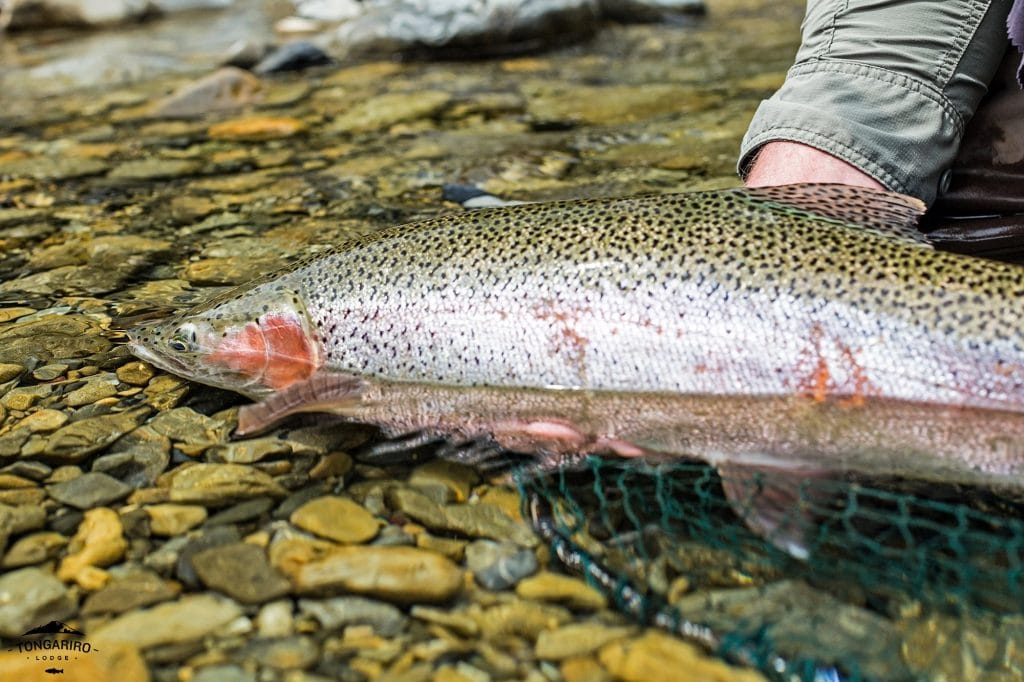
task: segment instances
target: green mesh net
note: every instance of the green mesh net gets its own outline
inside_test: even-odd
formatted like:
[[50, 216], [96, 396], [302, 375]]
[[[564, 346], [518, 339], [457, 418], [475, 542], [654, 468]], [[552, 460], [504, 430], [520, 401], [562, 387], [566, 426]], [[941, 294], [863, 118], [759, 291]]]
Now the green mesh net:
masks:
[[765, 493], [773, 488], [770, 475], [759, 472], [737, 482], [730, 501], [723, 492], [722, 480], [714, 467], [687, 461], [659, 463], [588, 458], [581, 464], [554, 471], [519, 471], [515, 479], [536, 529], [566, 567], [585, 576], [627, 614], [702, 645], [726, 659], [756, 667], [775, 679], [836, 680], [1001, 680], [1024, 679], [1024, 525], [1021, 504], [981, 490], [908, 482], [813, 478], [798, 486], [795, 503], [779, 510], [777, 532], [802, 539], [807, 558], [798, 559], [744, 521], [764, 505]]

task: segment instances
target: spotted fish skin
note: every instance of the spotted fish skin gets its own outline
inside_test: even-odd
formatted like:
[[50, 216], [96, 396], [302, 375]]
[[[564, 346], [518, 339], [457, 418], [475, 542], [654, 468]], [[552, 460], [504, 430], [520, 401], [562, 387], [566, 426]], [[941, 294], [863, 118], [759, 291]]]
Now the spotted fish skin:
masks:
[[[261, 397], [322, 369], [391, 381], [463, 386], [550, 387], [721, 395], [805, 395], [816, 399], [877, 397], [939, 404], [1024, 411], [1024, 332], [1019, 311], [1024, 290], [1024, 270], [1016, 266], [935, 251], [910, 232], [921, 206], [902, 196], [834, 185], [809, 185], [523, 205], [474, 211], [387, 229], [243, 287], [204, 306], [132, 335], [136, 353], [184, 376]], [[274, 353], [270, 339], [255, 354], [268, 364], [298, 360], [300, 367], [277, 383], [268, 383], [269, 371], [240, 373], [211, 361], [221, 339], [238, 339], [244, 324], [265, 328], [274, 315], [311, 340], [309, 351]], [[167, 346], [177, 333], [178, 347]]]

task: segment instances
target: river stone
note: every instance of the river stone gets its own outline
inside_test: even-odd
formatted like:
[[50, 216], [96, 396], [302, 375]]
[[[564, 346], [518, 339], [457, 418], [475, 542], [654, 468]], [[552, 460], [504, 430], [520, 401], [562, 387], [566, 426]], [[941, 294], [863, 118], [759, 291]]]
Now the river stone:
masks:
[[89, 472], [67, 481], [47, 486], [47, 491], [50, 497], [64, 504], [83, 510], [105, 505], [128, 496], [133, 491], [131, 487], [104, 473], [94, 472]]
[[516, 585], [516, 592], [521, 598], [562, 603], [572, 608], [582, 610], [599, 610], [607, 607], [607, 600], [604, 595], [580, 579], [547, 571], [542, 571], [534, 575], [523, 579]]
[[152, 411], [147, 407], [142, 407], [127, 411], [89, 418], [67, 424], [54, 432], [47, 442], [43, 453], [50, 457], [72, 462], [76, 462], [93, 453], [103, 449], [140, 424]]
[[462, 589], [464, 575], [457, 565], [441, 555], [428, 551], [407, 547], [352, 546], [336, 548], [323, 557], [298, 566], [290, 575], [294, 586], [300, 592], [347, 591], [402, 603], [417, 602], [439, 602], [452, 598]]
[[405, 630], [408, 619], [397, 607], [387, 603], [361, 597], [337, 597], [324, 600], [300, 599], [298, 603], [300, 613], [304, 616], [313, 618], [320, 624], [322, 629], [328, 631], [340, 630], [352, 625], [371, 625], [375, 633], [387, 637], [393, 637]]
[[81, 616], [89, 616], [105, 614], [117, 614], [177, 598], [182, 589], [176, 582], [166, 581], [149, 571], [139, 570], [120, 578], [116, 578], [101, 589], [88, 596], [81, 610]]
[[261, 101], [264, 95], [265, 89], [261, 81], [249, 72], [233, 67], [224, 67], [196, 81], [186, 84], [165, 99], [157, 103], [152, 111], [153, 115], [164, 117], [199, 117], [211, 112], [238, 109]]
[[72, 615], [76, 608], [75, 601], [65, 586], [50, 573], [36, 568], [24, 568], [0, 575], [0, 635], [8, 637], [18, 637], [30, 629], [47, 623], [52, 620], [63, 620]]
[[188, 407], [178, 407], [161, 412], [145, 425], [157, 433], [168, 437], [176, 443], [201, 445], [223, 442], [227, 437], [227, 426], [223, 421], [205, 416]]
[[287, 580], [269, 565], [265, 551], [261, 548], [247, 543], [235, 543], [205, 550], [192, 556], [192, 564], [199, 578], [207, 587], [223, 592], [236, 600], [246, 604], [258, 604], [266, 602], [288, 593], [290, 586]]
[[472, 537], [484, 537], [499, 540], [509, 540], [523, 547], [532, 547], [537, 545], [537, 538], [526, 524], [515, 521], [495, 505], [480, 503], [478, 504], [455, 504], [445, 505], [446, 529]]
[[[166, 468], [170, 460], [170, 444], [169, 439], [166, 444], [154, 443], [146, 443], [126, 451], [115, 452], [100, 457], [93, 461], [92, 471], [105, 473], [118, 479], [132, 488], [141, 488], [151, 486]], [[137, 430], [125, 436], [122, 440], [130, 439], [134, 434], [144, 429]]]
[[291, 599], [287, 598], [267, 603], [260, 608], [256, 620], [256, 626], [259, 636], [265, 638], [290, 636], [294, 631], [294, 622], [293, 613], [294, 605]]
[[216, 664], [202, 667], [198, 669], [192, 677], [190, 682], [257, 682], [257, 677], [255, 673], [245, 670], [237, 665], [229, 664]]
[[615, 678], [632, 682], [654, 682], [660, 680], [686, 682], [764, 682], [764, 677], [755, 671], [732, 667], [703, 653], [694, 645], [658, 631], [649, 630], [636, 639], [614, 641], [601, 648], [598, 656], [601, 663]]
[[33, 433], [41, 433], [54, 431], [68, 422], [69, 416], [65, 413], [54, 409], [44, 408], [30, 414], [19, 422], [15, 428], [19, 429], [24, 428]]
[[471, 489], [479, 480], [479, 475], [473, 468], [451, 461], [436, 459], [418, 466], [409, 474], [408, 483], [415, 488], [440, 486], [450, 491], [452, 497], [443, 501], [465, 502], [469, 497]]
[[40, 385], [20, 387], [12, 389], [3, 395], [0, 399], [0, 404], [9, 409], [15, 411], [26, 411], [32, 407], [38, 400], [47, 397], [53, 391], [52, 386], [47, 384]]
[[300, 528], [325, 538], [346, 544], [361, 544], [373, 539], [378, 533], [381, 522], [361, 506], [350, 499], [333, 496], [327, 496], [311, 500], [293, 512], [290, 518], [291, 523]]
[[182, 466], [167, 474], [170, 500], [176, 502], [188, 502], [212, 506], [231, 503], [250, 498], [263, 496], [284, 497], [286, 493], [268, 474], [244, 465], [229, 464], [197, 463], [186, 466]]
[[255, 498], [237, 504], [223, 510], [208, 518], [206, 522], [206, 527], [241, 523], [259, 518], [270, 511], [274, 506], [274, 501], [269, 498]]
[[33, 378], [39, 381], [52, 381], [62, 376], [70, 368], [65, 364], [48, 364], [33, 370], [32, 374]]
[[79, 407], [90, 404], [109, 397], [116, 395], [118, 390], [115, 383], [104, 379], [98, 378], [89, 381], [83, 386], [65, 395], [64, 400], [65, 404], [71, 407]]
[[0, 163], [0, 175], [5, 175], [13, 177], [29, 177], [39, 180], [63, 180], [100, 174], [108, 168], [107, 164], [99, 160], [65, 155], [56, 155], [48, 157], [37, 157], [8, 161]]
[[511, 543], [497, 543], [486, 540], [477, 540], [466, 546], [466, 565], [472, 571], [477, 582], [487, 589], [494, 591], [504, 590], [526, 576], [536, 572], [538, 564], [535, 554], [531, 550], [522, 549]]
[[289, 137], [304, 131], [306, 126], [302, 121], [291, 117], [250, 117], [225, 121], [211, 126], [207, 132], [211, 139], [242, 141], [261, 141]]
[[262, 667], [278, 670], [299, 670], [308, 668], [315, 664], [320, 654], [319, 647], [311, 638], [303, 636], [291, 636], [277, 639], [260, 639], [250, 642], [240, 654], [243, 659], [256, 662]]
[[293, 452], [292, 444], [285, 440], [271, 437], [266, 437], [239, 441], [235, 441], [213, 446], [207, 450], [207, 457], [213, 461], [242, 464], [251, 464], [276, 455], [287, 455]]
[[3, 558], [1, 566], [6, 569], [42, 563], [43, 562], [57, 557], [68, 541], [66, 537], [58, 533], [49, 531], [30, 534], [23, 537], [12, 544]]
[[483, 610], [479, 612], [471, 612], [476, 618], [484, 639], [493, 642], [505, 640], [510, 636], [519, 636], [534, 640], [543, 632], [572, 621], [573, 617], [570, 611], [563, 607], [518, 599], [514, 599]]
[[200, 583], [192, 562], [193, 556], [205, 550], [238, 542], [242, 538], [239, 529], [234, 526], [216, 526], [208, 529], [202, 529], [191, 534], [188, 541], [180, 550], [175, 567], [176, 577], [189, 587], [194, 589], [198, 587]]
[[113, 180], [138, 181], [149, 181], [162, 180], [193, 175], [197, 173], [202, 166], [201, 162], [187, 159], [148, 158], [123, 162], [108, 173], [108, 178]]
[[20, 376], [25, 370], [25, 369], [22, 365], [5, 362], [0, 362], [0, 384], [10, 381]]
[[36, 481], [40, 481], [44, 480], [52, 473], [53, 469], [44, 463], [34, 461], [18, 460], [7, 466], [0, 469], [0, 472], [12, 474], [16, 475]]
[[31, 357], [42, 363], [48, 363], [55, 359], [78, 358], [104, 352], [110, 349], [112, 343], [102, 335], [103, 331], [95, 320], [78, 315], [65, 315], [47, 314], [40, 317], [31, 316], [29, 319], [0, 327], [0, 362], [25, 365]]
[[145, 610], [128, 612], [103, 625], [89, 633], [90, 640], [131, 644], [142, 649], [163, 645], [193, 642], [218, 631], [243, 614], [241, 608], [231, 600], [209, 594], [185, 596], [174, 602], [166, 603]]
[[436, 114], [448, 103], [450, 96], [445, 92], [433, 90], [421, 90], [407, 93], [385, 93], [361, 102], [357, 102], [337, 117], [325, 129], [332, 133], [354, 133], [369, 132], [386, 128], [395, 124], [430, 117]]
[[332, 58], [316, 45], [307, 41], [295, 41], [282, 46], [272, 51], [260, 60], [252, 69], [254, 73], [261, 75], [289, 71], [303, 70], [315, 66], [328, 64], [332, 62]]
[[156, 504], [143, 507], [149, 519], [150, 530], [154, 535], [169, 537], [179, 535], [197, 526], [207, 519], [207, 512], [204, 507], [196, 505], [162, 504]]
[[76, 580], [80, 572], [91, 567], [104, 567], [119, 562], [124, 555], [128, 545], [123, 535], [123, 526], [117, 513], [107, 508], [102, 507], [86, 511], [75, 535], [68, 544], [68, 553], [62, 561], [56, 575], [64, 581]]
[[611, 626], [599, 623], [571, 623], [554, 630], [547, 630], [540, 633], [535, 644], [535, 652], [538, 658], [548, 660], [560, 660], [571, 657], [584, 655], [594, 652], [610, 642], [625, 638], [635, 633], [635, 627]]
[[148, 382], [155, 375], [155, 371], [152, 366], [145, 362], [141, 361], [133, 361], [120, 366], [116, 371], [116, 375], [120, 381], [133, 386], [145, 386]]

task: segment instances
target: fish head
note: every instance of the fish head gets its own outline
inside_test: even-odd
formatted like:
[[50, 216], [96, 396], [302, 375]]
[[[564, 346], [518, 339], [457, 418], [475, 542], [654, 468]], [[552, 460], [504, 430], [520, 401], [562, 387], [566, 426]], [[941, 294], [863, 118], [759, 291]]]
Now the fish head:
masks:
[[325, 354], [301, 289], [277, 281], [241, 287], [167, 319], [134, 329], [129, 332], [129, 348], [134, 355], [158, 367], [185, 378], [258, 398], [308, 378], [323, 365]]

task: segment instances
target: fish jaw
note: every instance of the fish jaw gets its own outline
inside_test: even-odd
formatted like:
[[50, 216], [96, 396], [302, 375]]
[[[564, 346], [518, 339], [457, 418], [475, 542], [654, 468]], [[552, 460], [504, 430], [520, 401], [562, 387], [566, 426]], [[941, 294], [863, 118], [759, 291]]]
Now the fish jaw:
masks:
[[130, 330], [128, 347], [134, 355], [162, 369], [191, 380], [244, 394], [252, 398], [260, 398], [309, 378], [323, 365], [325, 356], [322, 344], [299, 292], [276, 284], [241, 288], [223, 295], [197, 308], [156, 323]]

